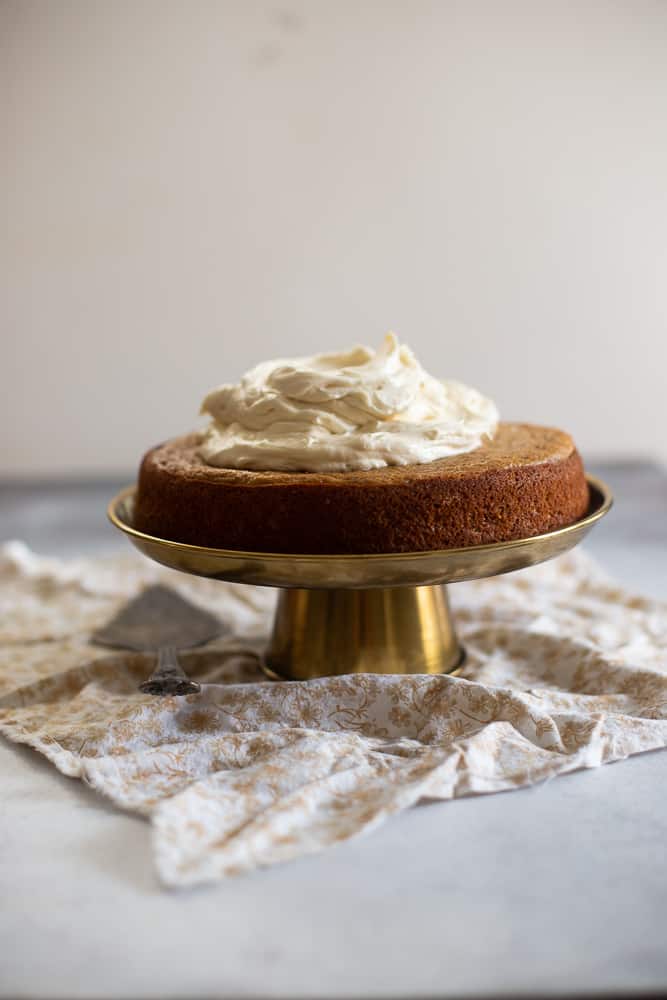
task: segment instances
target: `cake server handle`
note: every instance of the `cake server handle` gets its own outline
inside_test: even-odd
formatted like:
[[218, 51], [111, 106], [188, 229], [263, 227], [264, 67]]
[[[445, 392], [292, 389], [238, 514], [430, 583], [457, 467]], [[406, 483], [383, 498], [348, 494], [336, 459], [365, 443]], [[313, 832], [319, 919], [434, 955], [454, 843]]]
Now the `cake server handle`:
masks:
[[172, 646], [165, 646], [158, 649], [158, 662], [150, 677], [139, 685], [139, 690], [146, 694], [161, 696], [196, 694], [201, 690], [201, 686], [187, 677], [179, 662], [176, 648]]

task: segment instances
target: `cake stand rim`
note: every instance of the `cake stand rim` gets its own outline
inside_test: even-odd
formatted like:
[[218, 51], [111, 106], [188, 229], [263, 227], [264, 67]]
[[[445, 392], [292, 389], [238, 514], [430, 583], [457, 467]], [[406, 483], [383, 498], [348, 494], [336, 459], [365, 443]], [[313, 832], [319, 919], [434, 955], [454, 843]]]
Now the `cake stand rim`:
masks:
[[529, 543], [537, 545], [587, 531], [607, 514], [613, 505], [614, 499], [611, 489], [600, 477], [586, 473], [586, 479], [590, 489], [598, 493], [600, 502], [583, 517], [572, 523], [551, 531], [532, 536], [478, 545], [444, 549], [421, 550], [406, 552], [331, 554], [283, 553], [227, 549], [203, 546], [163, 538], [140, 531], [120, 516], [118, 508], [136, 493], [137, 483], [126, 486], [114, 496], [107, 506], [107, 516], [112, 525], [132, 539], [189, 553], [240, 560], [259, 560], [278, 563], [288, 560], [297, 560], [307, 563], [328, 563], [382, 561], [412, 561], [427, 557], [434, 560], [439, 557], [451, 559], [464, 554], [468, 557], [499, 551], [508, 552], [515, 548], [523, 547]]

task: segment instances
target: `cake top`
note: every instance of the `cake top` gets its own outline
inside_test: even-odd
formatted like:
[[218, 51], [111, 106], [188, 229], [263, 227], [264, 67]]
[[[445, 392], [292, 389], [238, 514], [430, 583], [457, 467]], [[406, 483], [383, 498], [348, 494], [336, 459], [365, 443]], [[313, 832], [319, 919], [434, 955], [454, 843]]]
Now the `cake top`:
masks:
[[237, 385], [222, 385], [208, 393], [200, 410], [212, 419], [199, 444], [199, 456], [209, 465], [222, 468], [267, 471], [341, 472], [428, 463], [438, 459], [471, 451], [495, 434], [499, 416], [494, 403], [474, 389], [457, 381], [441, 381], [426, 373], [410, 349], [389, 332], [378, 351], [360, 345], [338, 353], [263, 362], [248, 372]]

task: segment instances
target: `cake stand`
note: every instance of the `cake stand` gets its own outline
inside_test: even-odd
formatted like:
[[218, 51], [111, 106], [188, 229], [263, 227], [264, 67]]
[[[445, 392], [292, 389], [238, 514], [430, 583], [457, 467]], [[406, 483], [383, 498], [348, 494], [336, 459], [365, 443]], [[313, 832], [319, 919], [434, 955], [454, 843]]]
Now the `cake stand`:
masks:
[[535, 537], [463, 548], [409, 553], [361, 555], [313, 555], [248, 552], [202, 547], [154, 537], [133, 528], [135, 487], [127, 487], [109, 504], [108, 515], [112, 523], [126, 534], [141, 552], [161, 564], [186, 573], [232, 582], [280, 588], [272, 635], [264, 655], [264, 669], [272, 676], [296, 680], [348, 673], [455, 673], [463, 662], [464, 652], [458, 641], [450, 613], [445, 584], [502, 574], [543, 562], [573, 548], [612, 507], [612, 493], [602, 481], [589, 475], [590, 503], [587, 514], [572, 525]]

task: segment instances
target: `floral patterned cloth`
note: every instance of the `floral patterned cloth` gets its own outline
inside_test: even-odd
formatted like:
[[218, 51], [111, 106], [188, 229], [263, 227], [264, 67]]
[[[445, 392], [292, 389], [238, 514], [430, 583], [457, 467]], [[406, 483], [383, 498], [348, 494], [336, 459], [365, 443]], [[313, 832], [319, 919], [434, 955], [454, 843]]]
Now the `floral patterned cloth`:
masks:
[[[218, 879], [316, 851], [379, 825], [392, 814], [423, 799], [444, 799], [521, 787], [558, 775], [667, 745], [667, 605], [629, 594], [610, 582], [583, 553], [571, 553], [545, 565], [494, 579], [452, 586], [453, 609], [468, 656], [463, 677], [357, 675], [294, 683], [267, 681], [256, 665], [275, 599], [270, 590], [197, 579], [166, 570], [132, 554], [68, 562], [37, 557], [19, 542], [0, 548], [0, 732], [43, 753], [61, 772], [84, 780], [119, 806], [151, 818], [156, 866], [165, 885], [182, 886]], [[233, 634], [182, 656], [187, 671], [202, 683], [201, 695], [160, 699], [139, 694], [136, 686], [154, 666], [150, 655], [106, 651], [89, 643], [89, 636], [146, 584], [163, 581], [232, 625]]]

